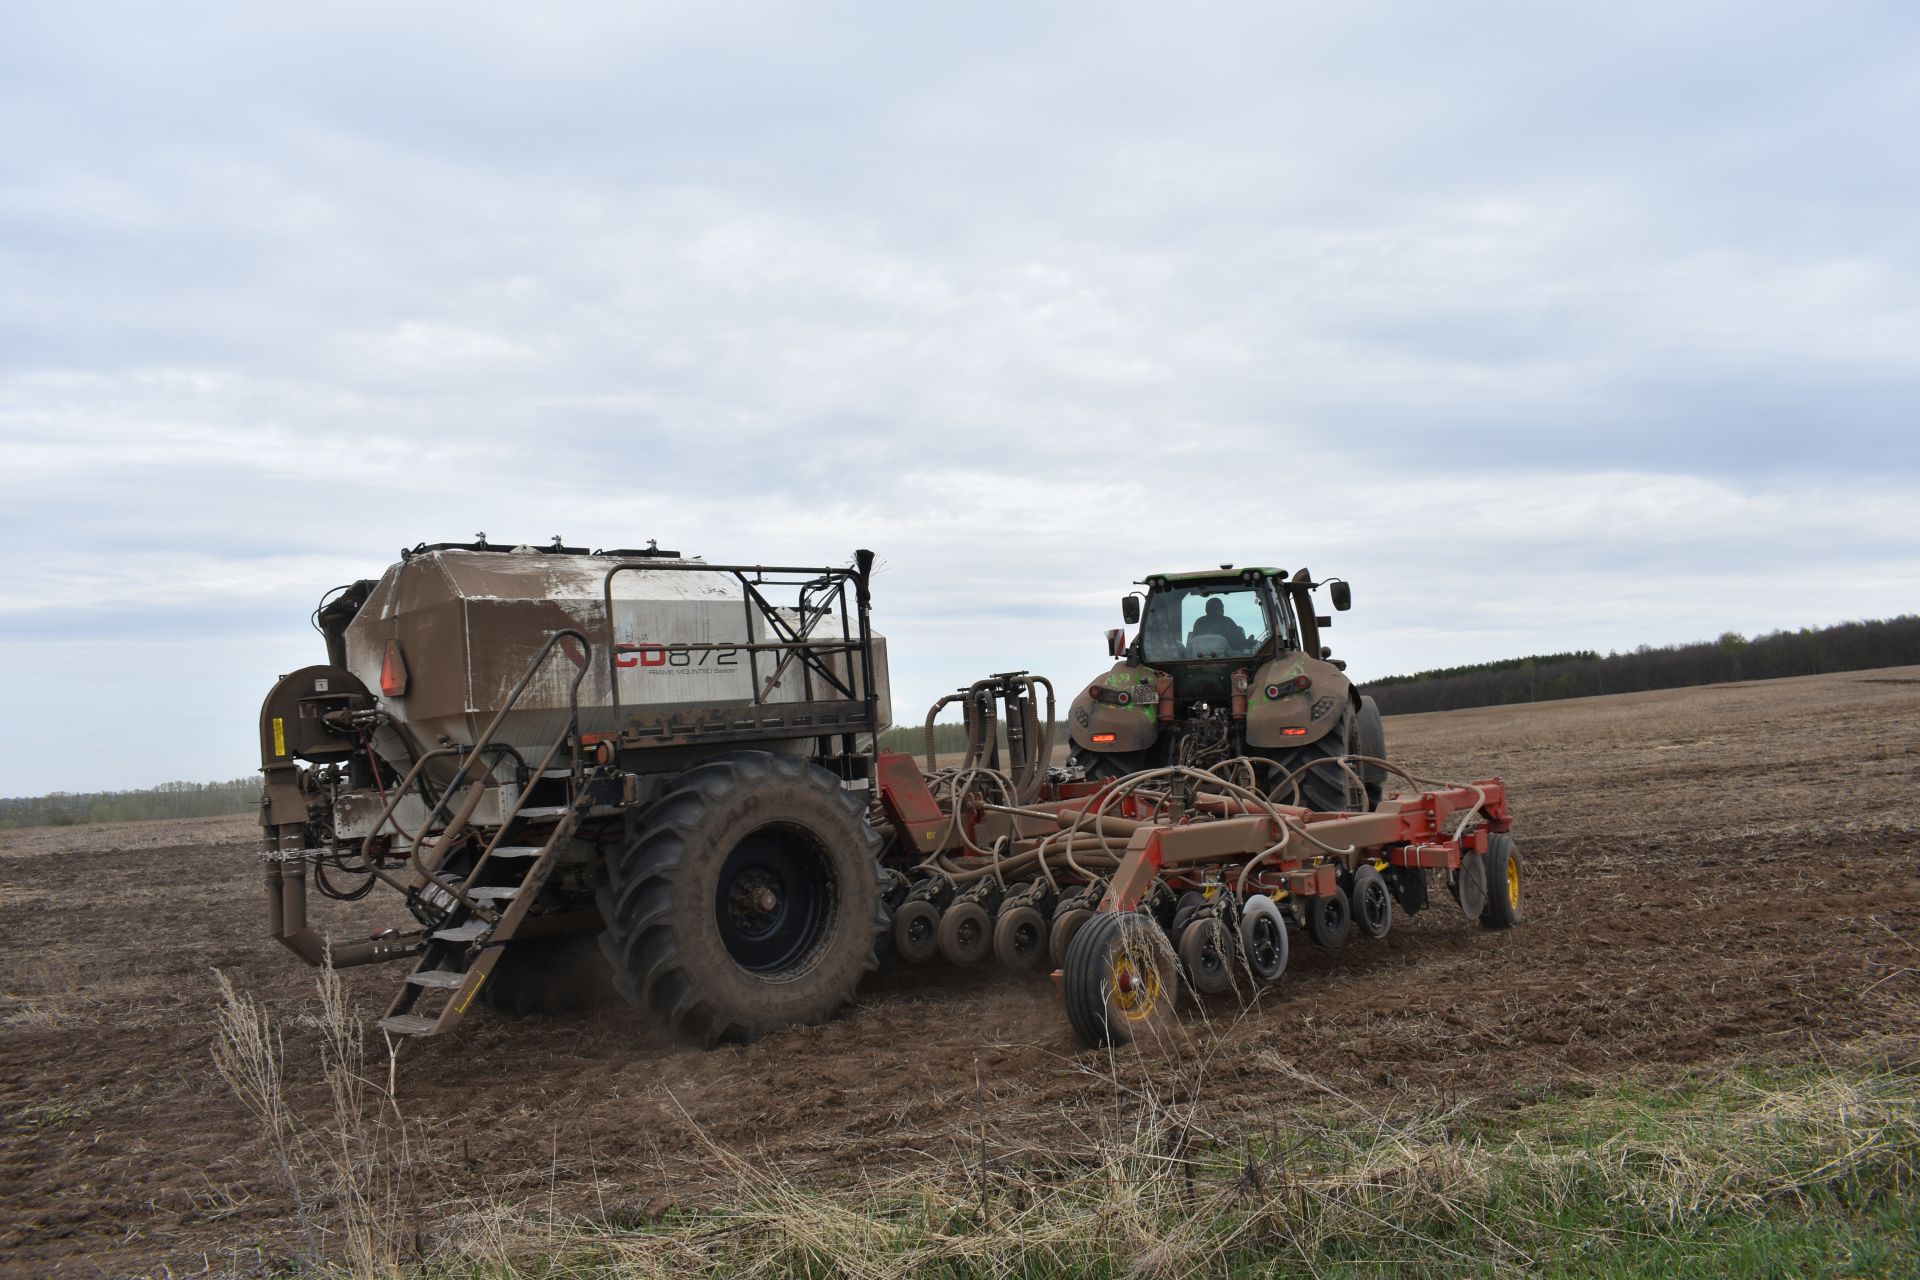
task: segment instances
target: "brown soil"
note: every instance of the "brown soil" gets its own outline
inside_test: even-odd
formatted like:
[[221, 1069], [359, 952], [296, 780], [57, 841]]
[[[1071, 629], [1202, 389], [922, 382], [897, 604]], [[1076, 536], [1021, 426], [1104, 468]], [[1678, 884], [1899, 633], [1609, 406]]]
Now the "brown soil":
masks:
[[[1321, 1094], [1286, 1073], [1290, 1066], [1366, 1106], [1509, 1099], [1541, 1087], [1578, 1088], [1622, 1074], [1824, 1050], [1877, 1036], [1912, 1036], [1920, 1003], [1920, 885], [1913, 804], [1920, 733], [1920, 668], [1409, 717], [1388, 722], [1394, 754], [1416, 770], [1508, 779], [1527, 876], [1524, 926], [1504, 935], [1465, 922], [1449, 902], [1397, 924], [1389, 940], [1325, 954], [1297, 944], [1289, 981], [1244, 1016], [1223, 1008], [1190, 1023], [1186, 1058], [1080, 1052], [1049, 985], [987, 972], [921, 971], [878, 978], [857, 1009], [828, 1025], [704, 1054], [663, 1043], [633, 1011], [520, 1021], [477, 1015], [450, 1037], [403, 1046], [399, 1103], [425, 1135], [417, 1153], [434, 1172], [417, 1213], [432, 1232], [458, 1196], [625, 1217], [720, 1196], [711, 1143], [797, 1175], [840, 1178], [970, 1149], [984, 1100], [996, 1157], [1100, 1122], [1123, 1084], [1149, 1068], [1222, 1104], [1282, 1118], [1288, 1101]], [[264, 936], [249, 821], [238, 818], [0, 834], [0, 1271], [12, 1276], [240, 1273], [285, 1254], [291, 1206], [256, 1131], [210, 1068], [215, 967], [277, 1012], [295, 1071], [316, 1062], [313, 976]], [[360, 1004], [383, 1007], [400, 971], [356, 969], [345, 976]]]

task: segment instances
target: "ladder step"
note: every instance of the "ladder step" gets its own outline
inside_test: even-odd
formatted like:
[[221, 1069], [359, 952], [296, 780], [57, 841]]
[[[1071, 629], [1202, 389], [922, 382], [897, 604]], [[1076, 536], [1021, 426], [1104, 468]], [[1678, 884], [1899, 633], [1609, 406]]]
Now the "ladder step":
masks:
[[539, 819], [556, 818], [566, 814], [571, 806], [560, 805], [558, 806], [529, 806], [521, 809], [517, 816], [521, 819]]
[[430, 935], [434, 940], [453, 942], [464, 942], [473, 941], [484, 937], [492, 931], [492, 925], [485, 921], [475, 920], [448, 928], [436, 930]]
[[523, 886], [493, 886], [476, 886], [468, 888], [464, 891], [470, 899], [482, 902], [507, 900], [517, 896]]
[[543, 771], [539, 776], [546, 778], [571, 778], [572, 774], [571, 768], [566, 766], [558, 766]]
[[382, 1019], [378, 1025], [383, 1030], [399, 1035], [415, 1036], [433, 1034], [439, 1019], [413, 1015], [397, 1015]]
[[536, 857], [543, 852], [544, 846], [500, 846], [493, 849], [490, 856], [494, 858], [529, 858]]
[[439, 989], [451, 989], [460, 986], [467, 976], [466, 972], [447, 970], [429, 970], [413, 972], [407, 975], [406, 981], [417, 986]]

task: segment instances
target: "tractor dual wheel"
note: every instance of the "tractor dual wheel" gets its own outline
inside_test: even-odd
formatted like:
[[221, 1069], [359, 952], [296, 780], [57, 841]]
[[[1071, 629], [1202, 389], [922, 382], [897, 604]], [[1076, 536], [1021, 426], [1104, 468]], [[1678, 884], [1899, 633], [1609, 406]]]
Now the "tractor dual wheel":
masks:
[[1361, 933], [1371, 939], [1377, 940], [1385, 937], [1391, 928], [1393, 913], [1393, 897], [1384, 876], [1372, 865], [1363, 864], [1355, 871], [1349, 896], [1354, 923]]
[[862, 975], [876, 966], [875, 939], [884, 922], [877, 861], [881, 841], [866, 820], [865, 807], [831, 774], [799, 757], [745, 750], [704, 763], [677, 778], [667, 793], [641, 813], [626, 843], [608, 859], [597, 899], [606, 928], [600, 940], [620, 995], [657, 1015], [675, 1035], [702, 1045], [754, 1039], [782, 1025], [821, 1023], [852, 999]]
[[1018, 972], [1027, 972], [1039, 967], [1049, 958], [1049, 931], [1044, 915], [1034, 906], [1020, 905], [1003, 910], [994, 924], [993, 952], [1003, 966]]
[[1508, 929], [1521, 920], [1521, 872], [1520, 859], [1512, 839], [1505, 833], [1494, 833], [1489, 836], [1489, 848], [1484, 861], [1487, 887], [1486, 902], [1478, 918], [1483, 927], [1491, 929]]
[[1063, 970], [1063, 996], [1070, 1023], [1089, 1047], [1124, 1044], [1170, 1025], [1180, 980], [1179, 963], [1163, 931], [1153, 919], [1135, 912], [1099, 912], [1074, 935]]

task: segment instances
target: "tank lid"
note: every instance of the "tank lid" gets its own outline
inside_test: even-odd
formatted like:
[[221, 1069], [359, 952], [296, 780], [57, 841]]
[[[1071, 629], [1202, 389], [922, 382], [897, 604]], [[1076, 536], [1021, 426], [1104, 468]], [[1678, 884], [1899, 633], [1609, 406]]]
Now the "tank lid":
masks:
[[547, 544], [519, 543], [496, 544], [488, 542], [485, 533], [479, 533], [474, 542], [419, 543], [411, 548], [401, 548], [400, 557], [403, 562], [417, 555], [448, 550], [506, 553], [514, 552], [574, 556], [597, 556], [622, 560], [643, 558], [682, 559], [680, 552], [658, 548], [657, 540], [650, 540], [646, 548], [591, 549], [564, 545], [559, 535], [554, 535]]

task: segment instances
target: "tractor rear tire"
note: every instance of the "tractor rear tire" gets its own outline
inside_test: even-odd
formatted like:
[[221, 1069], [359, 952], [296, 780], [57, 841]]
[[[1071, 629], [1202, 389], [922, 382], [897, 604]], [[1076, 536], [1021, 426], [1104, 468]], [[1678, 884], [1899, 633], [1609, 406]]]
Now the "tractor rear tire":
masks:
[[686, 772], [633, 822], [627, 841], [607, 861], [597, 897], [606, 928], [600, 941], [621, 996], [653, 1013], [678, 1037], [701, 1045], [752, 1040], [782, 1026], [823, 1022], [851, 1000], [863, 975], [877, 966], [875, 940], [885, 920], [880, 899], [879, 838], [867, 822], [865, 807], [831, 774], [799, 757], [747, 750], [720, 757]]
[[[1371, 808], [1364, 784], [1357, 786], [1347, 766], [1314, 763], [1360, 752], [1357, 718], [1350, 703], [1343, 703], [1335, 723], [1318, 739], [1302, 747], [1261, 752], [1279, 767], [1272, 799], [1283, 804], [1297, 803], [1317, 812], [1353, 812]], [[1292, 781], [1281, 786], [1277, 780], [1292, 772]]]
[[[1382, 717], [1374, 697], [1362, 694], [1356, 728], [1356, 741], [1358, 754], [1381, 759], [1387, 758], [1387, 741]], [[1384, 767], [1373, 765], [1362, 765], [1359, 770], [1365, 787], [1368, 812], [1376, 811], [1384, 793], [1384, 785], [1389, 775]]]
[[1487, 902], [1479, 917], [1481, 925], [1490, 929], [1509, 929], [1520, 921], [1521, 871], [1519, 855], [1510, 836], [1503, 833], [1492, 833], [1489, 837], [1489, 846], [1485, 861], [1487, 881]]
[[1080, 767], [1088, 781], [1103, 781], [1122, 777], [1148, 768], [1145, 751], [1104, 753], [1091, 751], [1077, 745], [1070, 750], [1068, 764]]

